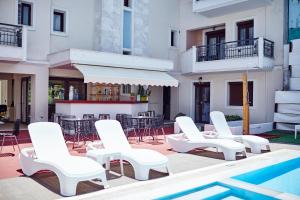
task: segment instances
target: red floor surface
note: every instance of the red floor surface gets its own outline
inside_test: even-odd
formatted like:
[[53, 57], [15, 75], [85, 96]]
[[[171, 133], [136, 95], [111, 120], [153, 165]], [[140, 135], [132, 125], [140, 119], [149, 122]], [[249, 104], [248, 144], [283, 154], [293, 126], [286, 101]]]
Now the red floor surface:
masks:
[[[6, 141], [0, 154], [0, 179], [12, 178], [14, 177], [23, 176], [22, 170], [21, 170], [19, 162], [19, 151], [17, 146], [15, 146], [15, 151], [12, 146], [10, 141]], [[165, 142], [161, 134], [156, 142], [153, 141], [151, 137], [144, 137], [144, 142], [137, 143], [137, 139], [133, 137], [129, 138], [129, 141], [134, 148], [141, 148], [152, 149], [160, 152], [165, 155], [174, 153], [176, 152], [171, 151], [169, 146]], [[22, 131], [18, 137], [19, 144], [21, 149], [26, 147], [30, 147], [32, 146], [29, 135], [27, 131]], [[72, 149], [73, 143], [67, 141], [67, 145], [70, 152], [73, 155], [85, 156], [86, 151], [85, 148], [86, 146], [81, 142], [79, 147]], [[174, 133], [172, 128], [166, 128], [165, 130], [166, 134]], [[2, 137], [0, 137], [0, 141], [2, 144]]]

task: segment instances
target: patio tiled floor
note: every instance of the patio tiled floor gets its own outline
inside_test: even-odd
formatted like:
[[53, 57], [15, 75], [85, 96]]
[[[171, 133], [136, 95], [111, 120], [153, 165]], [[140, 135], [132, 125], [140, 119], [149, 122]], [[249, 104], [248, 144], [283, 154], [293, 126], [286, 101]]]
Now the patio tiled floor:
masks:
[[[59, 183], [57, 178], [52, 172], [41, 172], [29, 177], [24, 176], [21, 172], [18, 159], [18, 151], [16, 150], [15, 155], [8, 153], [13, 153], [13, 150], [11, 146], [5, 146], [0, 157], [0, 199], [52, 199], [59, 198]], [[225, 162], [221, 153], [217, 153], [209, 151], [194, 151], [184, 154], [173, 152], [161, 137], [158, 143], [152, 143], [152, 140], [147, 140], [138, 144], [135, 140], [131, 140], [132, 146], [135, 148], [146, 148], [158, 151], [166, 155], [169, 159], [171, 171], [174, 173], [178, 173], [191, 170], [214, 165]], [[135, 182], [138, 181], [133, 178], [133, 169], [129, 164], [125, 165], [125, 176], [120, 177], [118, 174], [119, 172], [119, 167], [118, 163], [112, 164], [112, 172], [107, 173], [108, 180], [110, 186], [114, 187]], [[101, 183], [95, 182], [83, 182], [78, 185], [77, 194], [83, 194], [103, 189]], [[289, 149], [300, 150], [300, 145], [289, 145], [273, 143], [271, 145], [272, 152], [279, 149]], [[81, 148], [72, 149], [72, 143], [67, 143], [71, 154], [76, 155], [84, 156], [85, 152], [84, 146]], [[151, 179], [166, 176], [165, 172], [151, 171], [150, 175]], [[31, 146], [31, 143], [21, 144], [21, 148]], [[254, 155], [248, 152], [247, 156], [252, 156]]]

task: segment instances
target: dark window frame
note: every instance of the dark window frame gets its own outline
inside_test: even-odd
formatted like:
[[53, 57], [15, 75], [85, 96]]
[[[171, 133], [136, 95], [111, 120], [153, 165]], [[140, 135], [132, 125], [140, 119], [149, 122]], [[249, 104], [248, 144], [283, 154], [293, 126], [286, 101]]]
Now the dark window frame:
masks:
[[[65, 24], [66, 13], [63, 11], [54, 10], [53, 15], [53, 31], [57, 32], [61, 32], [64, 33], [66, 31]], [[55, 16], [59, 16], [60, 18], [60, 25], [59, 30], [55, 29]]]
[[123, 0], [123, 6], [129, 8], [131, 8], [131, 0]]
[[[20, 7], [21, 5], [20, 13], [21, 11], [21, 18], [19, 24], [30, 26], [32, 26], [32, 4], [27, 2], [21, 2]], [[28, 15], [29, 13], [28, 19], [29, 21], [25, 23], [24, 22], [24, 7], [28, 7], [29, 11], [29, 12]]]
[[[227, 83], [228, 87], [228, 93], [227, 91], [228, 97], [228, 106], [243, 106], [243, 85], [242, 81], [231, 81]], [[248, 81], [249, 102], [249, 106], [252, 107], [253, 107], [253, 101], [254, 85], [254, 81]]]
[[[238, 38], [238, 42], [239, 46], [248, 45], [253, 44], [254, 34], [254, 20], [252, 20], [254, 19], [240, 22], [237, 23]], [[241, 41], [241, 31], [242, 29], [246, 29], [245, 41]], [[252, 38], [250, 38], [250, 29], [251, 27], [253, 31]]]

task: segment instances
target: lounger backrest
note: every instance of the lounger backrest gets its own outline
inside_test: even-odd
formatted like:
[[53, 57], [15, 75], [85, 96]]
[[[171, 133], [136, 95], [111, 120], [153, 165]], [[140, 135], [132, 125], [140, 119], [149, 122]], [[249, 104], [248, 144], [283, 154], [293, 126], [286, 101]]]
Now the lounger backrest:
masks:
[[104, 147], [107, 149], [118, 150], [122, 150], [131, 149], [131, 147], [120, 124], [121, 123], [116, 120], [100, 120], [95, 123], [95, 124], [98, 134], [102, 142]]
[[232, 133], [230, 129], [223, 113], [219, 111], [214, 111], [210, 112], [210, 117], [213, 124], [217, 133], [221, 135], [232, 135]]
[[66, 156], [70, 156], [62, 133], [60, 125], [56, 123], [50, 122], [37, 122], [29, 125], [28, 128], [30, 136], [36, 155], [38, 159], [47, 160], [51, 160], [59, 158], [65, 158]]
[[178, 125], [185, 135], [190, 141], [199, 140], [205, 139], [193, 121], [190, 117], [185, 116], [181, 116], [176, 118], [176, 121]]

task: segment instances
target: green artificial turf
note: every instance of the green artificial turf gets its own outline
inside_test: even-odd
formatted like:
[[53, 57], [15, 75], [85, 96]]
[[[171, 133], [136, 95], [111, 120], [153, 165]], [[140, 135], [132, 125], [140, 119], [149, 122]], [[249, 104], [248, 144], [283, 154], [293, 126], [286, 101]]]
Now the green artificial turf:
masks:
[[270, 139], [270, 142], [278, 143], [291, 144], [296, 144], [300, 145], [300, 132], [298, 132], [297, 139], [294, 139], [294, 132], [288, 131], [275, 130], [265, 133], [268, 134], [277, 135], [281, 137]]

